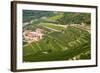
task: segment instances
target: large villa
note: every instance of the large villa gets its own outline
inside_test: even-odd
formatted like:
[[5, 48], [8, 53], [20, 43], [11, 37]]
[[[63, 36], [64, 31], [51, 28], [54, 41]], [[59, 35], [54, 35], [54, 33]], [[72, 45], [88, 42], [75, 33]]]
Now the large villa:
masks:
[[24, 41], [30, 43], [38, 41], [42, 39], [43, 37], [43, 29], [38, 28], [34, 31], [30, 30], [25, 30], [23, 33]]

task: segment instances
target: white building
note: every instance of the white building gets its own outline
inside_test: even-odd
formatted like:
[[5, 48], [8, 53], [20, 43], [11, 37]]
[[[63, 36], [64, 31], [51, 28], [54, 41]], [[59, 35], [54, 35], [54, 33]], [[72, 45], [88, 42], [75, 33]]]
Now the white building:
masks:
[[43, 30], [38, 28], [34, 31], [29, 30], [25, 30], [23, 33], [24, 38], [26, 42], [30, 43], [38, 41], [43, 38]]

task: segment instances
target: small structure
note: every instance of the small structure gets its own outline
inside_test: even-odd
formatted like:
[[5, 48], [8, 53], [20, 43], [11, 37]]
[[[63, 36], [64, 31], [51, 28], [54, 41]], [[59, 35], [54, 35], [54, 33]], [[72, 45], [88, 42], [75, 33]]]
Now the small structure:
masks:
[[43, 38], [43, 30], [38, 28], [34, 31], [29, 30], [25, 30], [23, 33], [24, 40], [29, 43], [35, 42], [38, 41]]

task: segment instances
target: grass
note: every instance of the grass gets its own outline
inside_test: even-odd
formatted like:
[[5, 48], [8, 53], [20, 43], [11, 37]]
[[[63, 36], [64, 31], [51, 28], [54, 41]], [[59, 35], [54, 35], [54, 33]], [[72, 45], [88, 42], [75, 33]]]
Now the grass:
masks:
[[[69, 60], [71, 57], [71, 59], [75, 56], [80, 55], [80, 59], [88, 59], [92, 58], [90, 57], [90, 34], [86, 31], [84, 31], [80, 29], [73, 27], [70, 26], [66, 29], [58, 26], [55, 28], [55, 24], [53, 27], [53, 24], [48, 24], [48, 27], [55, 29], [59, 30], [64, 29], [64, 31], [62, 32], [56, 32], [54, 31], [50, 33], [45, 34], [44, 38], [41, 40], [37, 42], [31, 44], [24, 47], [23, 48], [23, 57], [24, 55], [23, 60], [25, 62], [32, 62], [45, 61], [49, 61], [64, 60]], [[84, 54], [88, 51], [89, 52], [88, 54]], [[44, 24], [44, 26], [47, 26], [47, 24]], [[43, 52], [47, 52], [48, 53], [43, 53]]]
[[59, 24], [57, 25], [58, 24], [48, 23], [41, 23], [40, 25], [44, 27], [47, 27], [53, 29], [60, 31], [66, 29], [62, 26], [63, 27], [59, 26]]
[[58, 13], [60, 14], [57, 14], [47, 18], [46, 20], [51, 21], [56, 21], [64, 16], [63, 13]]

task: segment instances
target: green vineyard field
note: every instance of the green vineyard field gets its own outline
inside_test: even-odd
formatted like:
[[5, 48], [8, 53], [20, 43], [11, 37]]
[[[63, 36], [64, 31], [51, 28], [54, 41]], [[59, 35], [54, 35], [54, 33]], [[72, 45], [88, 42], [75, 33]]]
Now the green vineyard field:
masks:
[[[31, 62], [48, 61], [55, 61], [72, 60], [82, 60], [91, 59], [91, 28], [90, 30], [91, 24], [91, 15], [90, 13], [66, 12], [48, 11], [40, 11], [24, 10], [23, 12], [23, 32], [29, 30], [33, 31], [33, 32], [38, 28], [43, 30], [43, 38], [41, 40], [30, 43], [23, 41], [23, 62]], [[30, 23], [26, 25], [24, 23], [26, 22]]]
[[[90, 56], [90, 34], [86, 31], [70, 26], [68, 26], [67, 29], [63, 30], [65, 31], [57, 32], [54, 31], [50, 32], [50, 31], [45, 35], [43, 39], [37, 42], [35, 42], [26, 46], [22, 47], [25, 49], [23, 49], [24, 53], [24, 60], [25, 62], [29, 61], [27, 62], [43, 61], [47, 61], [62, 60], [69, 60], [74, 58], [75, 57], [79, 56], [78, 60], [79, 59], [88, 59], [92, 58]], [[47, 53], [44, 53], [45, 52]]]

